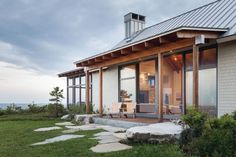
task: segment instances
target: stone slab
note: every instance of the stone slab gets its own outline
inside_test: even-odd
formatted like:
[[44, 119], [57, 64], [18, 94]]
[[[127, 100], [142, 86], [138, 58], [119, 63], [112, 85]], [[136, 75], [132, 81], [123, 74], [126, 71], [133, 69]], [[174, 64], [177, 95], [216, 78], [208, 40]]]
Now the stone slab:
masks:
[[54, 127], [48, 127], [40, 128], [33, 130], [36, 132], [41, 132], [45, 131], [58, 130], [63, 128], [56, 126]]
[[128, 139], [131, 139], [135, 141], [154, 141], [158, 142], [171, 141], [179, 137], [179, 135], [183, 130], [182, 126], [169, 122], [163, 122], [165, 123], [150, 124], [152, 125], [144, 126], [140, 126], [131, 128], [126, 131], [126, 135]]
[[130, 149], [133, 147], [123, 144], [116, 142], [118, 143], [111, 143], [103, 144], [99, 144], [91, 148], [92, 151], [98, 153], [105, 153], [109, 152], [120, 151]]
[[69, 129], [67, 130], [63, 130], [62, 133], [67, 134], [78, 132], [80, 130], [73, 129]]
[[52, 143], [63, 141], [64, 141], [77, 138], [81, 138], [85, 136], [86, 135], [75, 135], [69, 134], [71, 135], [63, 135], [48, 139], [44, 140], [44, 141], [32, 144], [31, 145], [33, 146], [38, 145], [42, 145]]
[[55, 123], [55, 125], [60, 126], [72, 126], [76, 125], [70, 122], [58, 122], [60, 123]]
[[113, 133], [113, 137], [114, 136], [118, 138], [123, 140], [126, 139], [127, 139], [126, 133]]

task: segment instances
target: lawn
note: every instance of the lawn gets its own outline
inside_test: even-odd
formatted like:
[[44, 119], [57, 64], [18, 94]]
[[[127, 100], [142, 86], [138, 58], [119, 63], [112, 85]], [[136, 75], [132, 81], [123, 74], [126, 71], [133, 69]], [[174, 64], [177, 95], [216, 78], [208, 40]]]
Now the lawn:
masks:
[[62, 135], [61, 130], [50, 131], [46, 132], [33, 132], [34, 129], [42, 127], [47, 127], [54, 126], [54, 123], [60, 121], [57, 119], [52, 119], [40, 118], [40, 116], [37, 118], [30, 116], [25, 116], [18, 119], [17, 116], [7, 116], [3, 117], [0, 117], [0, 157], [86, 157], [123, 157], [133, 157], [138, 156], [153, 157], [151, 156], [160, 157], [182, 157], [184, 156], [178, 148], [178, 146], [173, 144], [158, 145], [138, 144], [132, 144], [133, 148], [130, 150], [102, 154], [94, 153], [89, 149], [97, 144], [97, 140], [90, 139], [94, 134], [103, 130], [89, 131], [80, 131], [74, 134], [79, 134], [86, 135], [84, 138], [76, 139], [39, 146], [30, 146], [30, 144], [37, 142], [60, 135]]

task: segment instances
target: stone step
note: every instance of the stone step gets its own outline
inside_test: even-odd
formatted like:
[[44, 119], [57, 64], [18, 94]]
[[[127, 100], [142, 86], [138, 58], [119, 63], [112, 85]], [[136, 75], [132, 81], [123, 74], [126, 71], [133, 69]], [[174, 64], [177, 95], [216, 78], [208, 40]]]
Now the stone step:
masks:
[[137, 122], [132, 122], [124, 121], [116, 119], [109, 119], [105, 118], [93, 117], [93, 120], [95, 124], [108, 125], [115, 127], [119, 127], [128, 129], [129, 128], [139, 126], [145, 126], [150, 124]]

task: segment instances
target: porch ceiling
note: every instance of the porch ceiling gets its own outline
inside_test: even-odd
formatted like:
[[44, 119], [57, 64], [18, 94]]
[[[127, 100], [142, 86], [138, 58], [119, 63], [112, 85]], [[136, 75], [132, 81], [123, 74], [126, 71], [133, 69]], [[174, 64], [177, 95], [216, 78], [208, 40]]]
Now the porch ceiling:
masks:
[[168, 32], [164, 33], [160, 35], [151, 37], [145, 40], [140, 41], [120, 48], [111, 50], [76, 62], [75, 63], [77, 67], [86, 67], [89, 69], [94, 69], [103, 66], [108, 66], [120, 63], [127, 61], [131, 61], [135, 59], [139, 59], [145, 57], [156, 55], [159, 53], [169, 52], [170, 51], [188, 47], [195, 44], [195, 37], [200, 35], [204, 35], [206, 39], [216, 39], [223, 33], [228, 30], [223, 29], [197, 28], [179, 28]]

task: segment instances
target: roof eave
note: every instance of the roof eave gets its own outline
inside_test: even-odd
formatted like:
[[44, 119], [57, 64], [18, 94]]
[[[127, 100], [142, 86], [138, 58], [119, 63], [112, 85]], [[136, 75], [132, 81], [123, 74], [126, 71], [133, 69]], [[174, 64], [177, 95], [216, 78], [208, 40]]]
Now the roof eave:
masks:
[[124, 46], [119, 47], [115, 49], [112, 49], [108, 51], [106, 51], [90, 57], [77, 61], [74, 62], [74, 64], [82, 63], [82, 62], [98, 57], [108, 54], [113, 52], [118, 51], [122, 49], [128, 48], [128, 47], [142, 43], [146, 41], [148, 41], [156, 38], [166, 36], [164, 35], [169, 35], [169, 34], [184, 30], [202, 31], [206, 31], [219, 32], [226, 32], [229, 30], [226, 28], [212, 28], [196, 27], [178, 27], [180, 28], [176, 28], [166, 32], [164, 32], [160, 34], [154, 35], [139, 41], [131, 43], [132, 44], [128, 44]]

